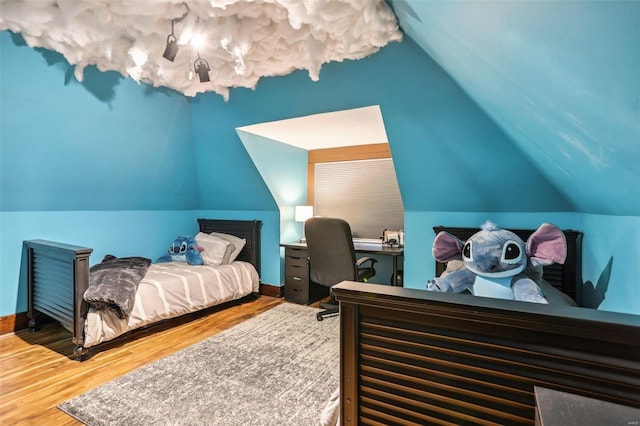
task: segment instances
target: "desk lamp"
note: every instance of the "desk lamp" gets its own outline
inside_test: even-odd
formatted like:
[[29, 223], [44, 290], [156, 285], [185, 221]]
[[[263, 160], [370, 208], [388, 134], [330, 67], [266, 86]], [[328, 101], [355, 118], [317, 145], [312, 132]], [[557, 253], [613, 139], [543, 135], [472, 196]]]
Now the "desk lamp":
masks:
[[302, 238], [298, 242], [305, 243], [306, 241], [304, 232], [304, 222], [309, 218], [313, 217], [313, 206], [303, 205], [305, 206], [295, 206], [295, 222], [302, 222], [303, 224]]

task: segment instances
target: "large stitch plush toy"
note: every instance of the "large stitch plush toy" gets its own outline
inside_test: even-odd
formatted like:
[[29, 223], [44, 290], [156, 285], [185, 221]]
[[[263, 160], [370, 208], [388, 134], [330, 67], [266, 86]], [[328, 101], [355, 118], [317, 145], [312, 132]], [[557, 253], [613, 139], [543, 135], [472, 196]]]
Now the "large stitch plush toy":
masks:
[[444, 231], [439, 232], [435, 238], [432, 250], [434, 258], [440, 262], [447, 262], [461, 258], [465, 266], [442, 277], [433, 278], [427, 282], [427, 289], [434, 291], [459, 293], [467, 289], [473, 294], [479, 296], [518, 300], [541, 303], [547, 303], [535, 281], [531, 278], [536, 276], [536, 268], [557, 263], [564, 263], [566, 256], [566, 242], [563, 232], [554, 225], [544, 223], [531, 235], [525, 244], [514, 232], [497, 228], [495, 224], [486, 222], [480, 231], [473, 235], [465, 242]]
[[191, 265], [203, 265], [204, 263], [201, 253], [204, 249], [197, 245], [195, 238], [186, 236], [180, 236], [173, 241], [166, 254], [157, 259], [157, 263], [162, 263], [174, 261], [185, 262]]

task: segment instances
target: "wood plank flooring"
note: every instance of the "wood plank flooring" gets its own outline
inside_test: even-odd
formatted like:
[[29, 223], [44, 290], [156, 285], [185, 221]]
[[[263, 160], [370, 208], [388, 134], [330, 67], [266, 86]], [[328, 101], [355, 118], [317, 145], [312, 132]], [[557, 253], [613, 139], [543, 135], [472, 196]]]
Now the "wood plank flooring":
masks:
[[91, 357], [83, 362], [74, 361], [72, 335], [57, 323], [51, 322], [43, 325], [40, 331], [33, 333], [26, 331], [0, 336], [0, 425], [77, 425], [82, 424], [56, 408], [58, 404], [123, 375], [143, 365], [185, 348], [282, 303], [283, 299], [261, 296], [257, 299], [224, 307], [213, 308], [203, 313], [189, 314], [176, 321], [135, 331], [128, 336], [104, 344], [91, 350]]

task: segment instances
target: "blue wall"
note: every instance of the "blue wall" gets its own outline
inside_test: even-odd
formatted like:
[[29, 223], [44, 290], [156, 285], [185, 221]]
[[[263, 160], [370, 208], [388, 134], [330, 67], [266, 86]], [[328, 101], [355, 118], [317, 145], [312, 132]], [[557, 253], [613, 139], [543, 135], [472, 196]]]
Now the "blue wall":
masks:
[[377, 104], [381, 106], [406, 211], [405, 286], [420, 289], [432, 274], [431, 242], [433, 225], [478, 226], [489, 217], [503, 227], [537, 227], [542, 221], [585, 231], [585, 281], [597, 282], [604, 271], [610, 270], [604, 309], [640, 313], [635, 277], [640, 274], [637, 250], [629, 249], [621, 226], [639, 227], [638, 217], [597, 216], [580, 212], [538, 169], [454, 81], [409, 38], [363, 60], [328, 64], [322, 70], [319, 82], [311, 82], [305, 72], [261, 80], [256, 90], [232, 89], [229, 103], [213, 93], [188, 100], [174, 93], [136, 84], [111, 73], [92, 73], [82, 85], [74, 81], [69, 66], [53, 53], [16, 45], [7, 32], [1, 33], [2, 172], [0, 258], [0, 316], [26, 310], [25, 284], [19, 280], [22, 239], [47, 238], [96, 248], [95, 263], [107, 252], [117, 255], [138, 254], [156, 258], [175, 235], [196, 230], [195, 217], [263, 219], [262, 281], [280, 285], [280, 211], [273, 196], [234, 129], [256, 123]]
[[[278, 207], [280, 215], [279, 230], [279, 242], [290, 242], [302, 238], [302, 224], [295, 221], [295, 205], [307, 205], [307, 166], [308, 154], [306, 150], [272, 140], [240, 130], [238, 130], [238, 134], [256, 167], [270, 191]], [[285, 279], [284, 262], [284, 249], [280, 249], [280, 279], [273, 284], [283, 284]]]
[[[2, 110], [0, 173], [0, 316], [26, 311], [26, 277], [21, 276], [22, 240], [42, 238], [95, 248], [90, 263], [96, 264], [108, 253], [118, 256], [143, 255], [156, 260], [177, 235], [197, 233], [197, 217], [258, 219], [263, 221], [263, 238], [266, 248], [278, 244], [278, 213], [272, 202], [264, 208], [235, 210], [222, 201], [221, 208], [201, 208], [196, 146], [191, 119], [192, 103], [177, 93], [137, 84], [114, 73], [102, 73], [88, 68], [83, 84], [70, 76], [74, 70], [58, 54], [40, 49], [30, 49], [9, 32], [1, 32], [0, 103]], [[240, 163], [240, 173], [257, 173], [241, 143], [237, 142], [226, 150], [217, 151], [227, 159], [217, 169], [221, 175], [232, 178]], [[266, 261], [261, 276], [267, 282], [279, 282], [279, 266]], [[216, 185], [235, 194], [233, 181]], [[269, 249], [263, 249], [263, 259], [268, 257]], [[232, 153], [241, 159], [229, 159]]]
[[[302, 70], [288, 76], [261, 80], [256, 91], [235, 89], [226, 103], [217, 95], [201, 95], [194, 110], [194, 131], [197, 139], [213, 140], [215, 134], [216, 146], [238, 139], [233, 128], [264, 122], [376, 104], [380, 104], [406, 211], [491, 211], [508, 212], [531, 211], [573, 211], [572, 206], [518, 150], [513, 147], [508, 138], [446, 74], [409, 39], [402, 43], [390, 45], [377, 54], [361, 61], [324, 65], [319, 82], [311, 82]], [[422, 243], [412, 246], [412, 258], [419, 259], [419, 266], [431, 255], [428, 233], [419, 239]], [[416, 270], [409, 265], [405, 274], [406, 285], [421, 288], [424, 281], [424, 269]], [[389, 259], [380, 258], [380, 272], [374, 281], [388, 283], [391, 268]], [[200, 177], [208, 182], [215, 180], [214, 167]], [[280, 167], [279, 153], [274, 150], [273, 167]], [[399, 69], [403, 71], [403, 79], [388, 79]], [[204, 157], [208, 165], [215, 151], [211, 148]], [[266, 193], [258, 192], [255, 198], [267, 197]], [[248, 202], [237, 200], [235, 206]], [[213, 142], [199, 142], [214, 146]], [[223, 122], [226, 128], [218, 128]]]
[[[640, 216], [640, 46], [640, 2], [621, 0], [595, 1], [447, 1], [391, 0], [401, 26], [406, 33], [453, 78], [508, 135], [515, 149], [519, 149], [580, 212], [624, 216]], [[542, 189], [531, 187], [530, 194]]]
[[73, 70], [58, 53], [40, 49], [36, 51], [25, 46], [15, 47], [8, 32], [1, 32], [2, 56], [1, 80], [2, 94], [2, 125], [0, 131], [2, 142], [1, 175], [2, 211], [121, 210], [170, 210], [193, 209], [197, 207], [198, 196], [194, 138], [190, 123], [190, 104], [184, 97], [169, 91], [149, 89], [112, 72], [102, 73], [91, 67], [85, 73], [85, 81], [81, 84], [68, 76]]
[[640, 269], [640, 217], [634, 216], [616, 216], [585, 214], [580, 214], [578, 220], [576, 228], [584, 231], [583, 242], [583, 290], [586, 306], [613, 311], [640, 314], [640, 286], [637, 282]]
[[292, 146], [239, 130], [238, 134], [256, 167], [273, 197], [280, 211], [280, 240], [284, 242], [293, 241], [302, 237], [302, 224], [294, 222], [295, 206], [307, 204], [308, 197], [307, 190], [307, 167], [308, 155], [307, 150]]

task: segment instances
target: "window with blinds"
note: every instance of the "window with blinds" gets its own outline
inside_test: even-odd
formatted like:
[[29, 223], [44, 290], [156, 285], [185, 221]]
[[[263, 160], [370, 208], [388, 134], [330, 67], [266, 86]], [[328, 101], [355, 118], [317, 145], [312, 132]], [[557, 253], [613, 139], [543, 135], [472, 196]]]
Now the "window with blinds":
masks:
[[350, 225], [354, 237], [363, 238], [379, 238], [385, 228], [391, 230], [397, 230], [404, 229], [404, 211], [393, 163], [391, 158], [379, 159], [316, 163], [314, 169], [314, 215], [328, 217], [337, 217], [346, 220]]

